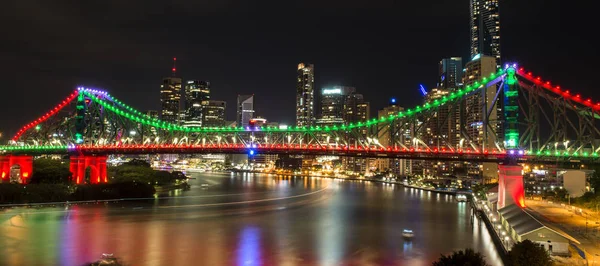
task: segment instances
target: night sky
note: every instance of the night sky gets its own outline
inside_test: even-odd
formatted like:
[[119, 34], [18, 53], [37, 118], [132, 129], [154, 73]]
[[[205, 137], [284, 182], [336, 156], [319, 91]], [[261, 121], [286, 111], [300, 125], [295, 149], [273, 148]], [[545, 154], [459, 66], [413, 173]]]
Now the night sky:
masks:
[[[418, 86], [421, 82], [428, 88], [435, 86], [440, 58], [455, 56], [469, 57], [469, 0], [425, 1], [333, 1], [317, 0], [264, 2], [258, 1], [214, 0], [132, 1], [114, 0], [92, 1], [4, 0], [0, 9], [0, 72], [1, 77], [0, 130], [10, 135], [23, 125], [40, 116], [62, 100], [77, 86], [102, 88], [139, 110], [159, 109], [159, 85], [163, 76], [169, 76], [173, 57], [178, 59], [178, 74], [185, 79], [210, 80], [212, 87], [212, 99], [228, 101], [228, 120], [234, 120], [236, 95], [241, 94], [255, 94], [256, 113], [272, 121], [292, 124], [295, 120], [295, 85], [296, 67], [299, 62], [315, 63], [317, 89], [333, 85], [353, 86], [372, 103], [372, 113], [386, 105], [389, 98], [395, 96], [403, 106], [411, 107], [422, 101]], [[597, 73], [600, 57], [594, 35], [597, 31], [597, 9], [544, 0], [500, 0], [502, 54], [505, 61], [516, 62], [521, 66], [563, 87], [600, 101], [600, 92], [597, 88]]]

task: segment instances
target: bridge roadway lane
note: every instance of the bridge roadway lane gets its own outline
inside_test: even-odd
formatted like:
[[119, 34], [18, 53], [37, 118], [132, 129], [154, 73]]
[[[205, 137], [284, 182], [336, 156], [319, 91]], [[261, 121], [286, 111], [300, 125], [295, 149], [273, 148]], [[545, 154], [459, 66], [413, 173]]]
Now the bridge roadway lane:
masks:
[[[37, 209], [17, 208], [0, 212], [0, 265], [79, 265], [99, 258], [102, 253], [113, 253], [130, 265], [428, 265], [442, 253], [470, 247], [482, 252], [492, 265], [502, 265], [484, 224], [475, 219], [472, 224], [468, 204], [456, 202], [451, 196], [396, 186], [358, 181], [342, 181], [329, 179], [282, 177], [254, 174], [196, 173], [190, 181], [192, 188], [188, 191], [174, 191], [158, 199]], [[411, 242], [401, 238], [402, 228], [412, 228], [417, 235]]]

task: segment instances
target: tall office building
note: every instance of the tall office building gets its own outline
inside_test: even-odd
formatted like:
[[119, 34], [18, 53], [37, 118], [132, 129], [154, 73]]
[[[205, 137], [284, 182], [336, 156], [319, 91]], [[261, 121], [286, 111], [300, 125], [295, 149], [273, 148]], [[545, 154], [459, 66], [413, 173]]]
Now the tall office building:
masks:
[[[465, 124], [469, 138], [478, 146], [483, 146], [488, 149], [492, 149], [496, 147], [496, 143], [502, 140], [496, 139], [496, 135], [501, 136], [501, 132], [497, 132], [501, 129], [501, 114], [502, 114], [500, 101], [494, 102], [495, 95], [498, 88], [497, 86], [491, 86], [485, 89], [481, 89], [470, 95], [465, 98], [465, 110], [464, 114], [466, 120]], [[471, 85], [475, 82], [480, 80], [484, 77], [488, 77], [491, 73], [495, 73], [497, 68], [495, 58], [490, 56], [476, 56], [473, 60], [466, 64], [464, 82], [466, 86]], [[490, 111], [488, 120], [489, 128], [484, 131], [484, 121], [486, 110]], [[491, 127], [497, 134], [493, 134], [489, 131]]]
[[172, 69], [172, 76], [163, 78], [162, 83], [160, 87], [161, 98], [161, 109], [160, 116], [163, 121], [168, 122], [175, 124], [180, 124], [181, 104], [181, 98], [182, 82], [181, 78], [176, 77], [176, 69], [175, 64], [176, 58], [174, 58], [174, 65]]
[[321, 92], [321, 117], [317, 120], [317, 124], [321, 126], [326, 126], [341, 125], [347, 122], [343, 119], [345, 118], [345, 106], [348, 96], [355, 92], [357, 90], [353, 87], [335, 86], [332, 88], [323, 88]]
[[[381, 124], [378, 130], [378, 142], [385, 147], [398, 147], [397, 144], [403, 136], [399, 130], [401, 125], [398, 119], [393, 123], [387, 123]], [[377, 160], [378, 169], [381, 171], [390, 171], [397, 175], [401, 175], [408, 174], [405, 172], [406, 164], [406, 159], [395, 159], [381, 158]], [[404, 108], [397, 105], [394, 98], [390, 103], [390, 105], [378, 111], [378, 118], [386, 118], [391, 115], [395, 115], [399, 112], [404, 110]]]
[[364, 100], [364, 95], [356, 93], [352, 93], [347, 96], [344, 104], [343, 113], [343, 118], [346, 123], [351, 123], [364, 122], [370, 118], [370, 104]]
[[479, 54], [495, 57], [497, 66], [501, 64], [500, 33], [499, 0], [470, 0], [470, 21], [471, 43], [471, 58], [472, 58]]
[[314, 66], [310, 64], [299, 63], [297, 70], [296, 101], [296, 126], [310, 126], [314, 124], [315, 117], [314, 112]]
[[226, 110], [226, 101], [208, 100], [207, 104], [203, 109], [203, 127], [217, 127], [224, 126], [226, 122], [225, 118]]
[[[423, 140], [430, 149], [444, 149], [451, 150], [451, 136], [457, 126], [458, 118], [453, 111], [460, 109], [458, 108], [452, 109], [450, 104], [445, 104], [432, 109], [431, 117], [424, 120], [424, 131]], [[423, 161], [424, 174], [427, 176], [440, 176], [445, 173], [447, 173], [450, 168], [450, 163], [446, 162], [430, 161]], [[427, 93], [425, 97], [425, 103], [432, 103], [437, 100], [439, 100], [448, 95], [450, 90], [435, 88]]]
[[[502, 105], [501, 101], [493, 102], [499, 86], [492, 86], [479, 90], [465, 97], [463, 114], [464, 124], [466, 128], [466, 133], [471, 142], [477, 147], [481, 147], [485, 150], [497, 149], [503, 143], [502, 120]], [[489, 76], [497, 70], [496, 57], [477, 55], [466, 66], [464, 78], [464, 82], [466, 86], [471, 85], [485, 76]], [[468, 164], [467, 170], [467, 174], [474, 176], [479, 176], [483, 173], [484, 182], [491, 182], [497, 178], [497, 166], [484, 163], [482, 164]]]
[[[434, 108], [430, 118], [425, 121], [425, 132], [424, 140], [429, 147], [443, 147], [447, 146], [449, 134], [451, 132], [453, 124], [449, 119], [451, 114], [449, 105], [442, 105]], [[430, 103], [441, 99], [449, 94], [448, 90], [439, 89], [435, 88], [428, 92], [425, 98], [425, 103]]]
[[[381, 124], [378, 130], [378, 141], [381, 146], [402, 149], [403, 147], [416, 147], [425, 148], [420, 141], [423, 137], [420, 133], [417, 133], [417, 129], [421, 127], [423, 122], [418, 120], [414, 122], [404, 122], [401, 120], [396, 120], [392, 123], [387, 123]], [[377, 165], [380, 170], [386, 170], [400, 176], [409, 175], [423, 175], [423, 160], [401, 159], [378, 159]], [[386, 118], [399, 112], [405, 109], [397, 105], [395, 99], [391, 99], [390, 105], [378, 111], [378, 119]]]
[[[343, 111], [343, 119], [346, 124], [362, 122], [369, 120], [370, 116], [370, 106], [369, 102], [365, 102], [362, 94], [350, 93], [345, 99]], [[357, 173], [366, 173], [370, 162], [374, 162], [375, 161], [364, 158], [352, 157], [342, 157], [341, 159], [345, 170]], [[365, 128], [360, 131], [363, 140], [367, 137], [368, 129]], [[350, 137], [348, 141], [354, 142], [355, 137]]]
[[[439, 63], [438, 90], [437, 92], [428, 94], [425, 101], [430, 101], [439, 98], [440, 93], [449, 93], [463, 86], [463, 72], [462, 57], [451, 57], [442, 59]], [[448, 105], [446, 105], [447, 110], [441, 110], [442, 115], [448, 113], [448, 117], [447, 118], [449, 127], [448, 132], [444, 132], [447, 136], [447, 144], [454, 149], [458, 147], [461, 138], [460, 125], [460, 107], [457, 105], [452, 108]], [[446, 131], [445, 125], [443, 131]], [[445, 120], [447, 116], [443, 116]]]
[[181, 111], [180, 105], [181, 97], [181, 78], [171, 77], [165, 77], [161, 85], [161, 120], [175, 124], [179, 124]]
[[254, 114], [254, 96], [252, 95], [238, 95], [237, 100], [237, 125], [245, 127], [249, 125], [250, 120], [253, 118]]
[[191, 80], [186, 82], [185, 87], [185, 105], [184, 103], [185, 113], [184, 126], [191, 127], [198, 127], [202, 126], [203, 118], [203, 109], [208, 103], [210, 99], [210, 83], [208, 82], [197, 80]]
[[463, 75], [462, 58], [460, 57], [443, 58], [439, 63], [439, 70], [438, 89], [455, 89], [462, 86], [462, 73]]

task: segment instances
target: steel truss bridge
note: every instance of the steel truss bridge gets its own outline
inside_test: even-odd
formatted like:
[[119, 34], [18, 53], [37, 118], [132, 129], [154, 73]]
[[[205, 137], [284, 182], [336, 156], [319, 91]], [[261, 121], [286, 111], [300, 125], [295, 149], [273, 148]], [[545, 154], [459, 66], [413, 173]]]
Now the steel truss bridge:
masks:
[[[106, 155], [115, 154], [192, 153], [258, 153], [324, 155], [451, 161], [494, 162], [539, 162], [543, 163], [572, 162], [595, 164], [599, 162], [600, 144], [600, 103], [563, 89], [514, 65], [507, 66], [472, 84], [430, 99], [423, 104], [409, 109], [399, 108], [388, 116], [340, 126], [285, 127], [185, 127], [150, 117], [126, 104], [104, 91], [80, 87], [47, 113], [22, 127], [7, 145], [0, 146], [0, 168], [3, 180], [7, 178], [11, 165], [20, 164], [23, 178], [30, 173], [31, 155], [58, 154], [71, 156], [71, 169], [78, 182], [85, 168], [92, 167], [98, 177], [97, 182], [106, 181]], [[479, 102], [472, 99], [488, 99]], [[450, 129], [443, 132], [440, 128]]]

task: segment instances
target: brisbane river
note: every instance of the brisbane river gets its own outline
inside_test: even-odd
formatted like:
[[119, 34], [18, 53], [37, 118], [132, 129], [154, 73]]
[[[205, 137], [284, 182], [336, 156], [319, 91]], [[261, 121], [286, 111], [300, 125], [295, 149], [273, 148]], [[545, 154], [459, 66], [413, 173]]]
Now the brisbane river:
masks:
[[[239, 173], [193, 173], [190, 181], [191, 189], [187, 191], [173, 191], [155, 199], [135, 200], [110, 203], [72, 205], [68, 207], [16, 208], [0, 210], [0, 265], [80, 265], [98, 260], [103, 253], [111, 253], [126, 265], [360, 265], [431, 265], [440, 255], [467, 248], [472, 248], [483, 254], [491, 265], [502, 265], [498, 253], [484, 224], [472, 216], [468, 203], [459, 203], [451, 196], [394, 185], [360, 181], [346, 181], [323, 178], [297, 177], [283, 177], [274, 175]], [[413, 230], [415, 235], [411, 240], [404, 240], [401, 233], [404, 228]]]

